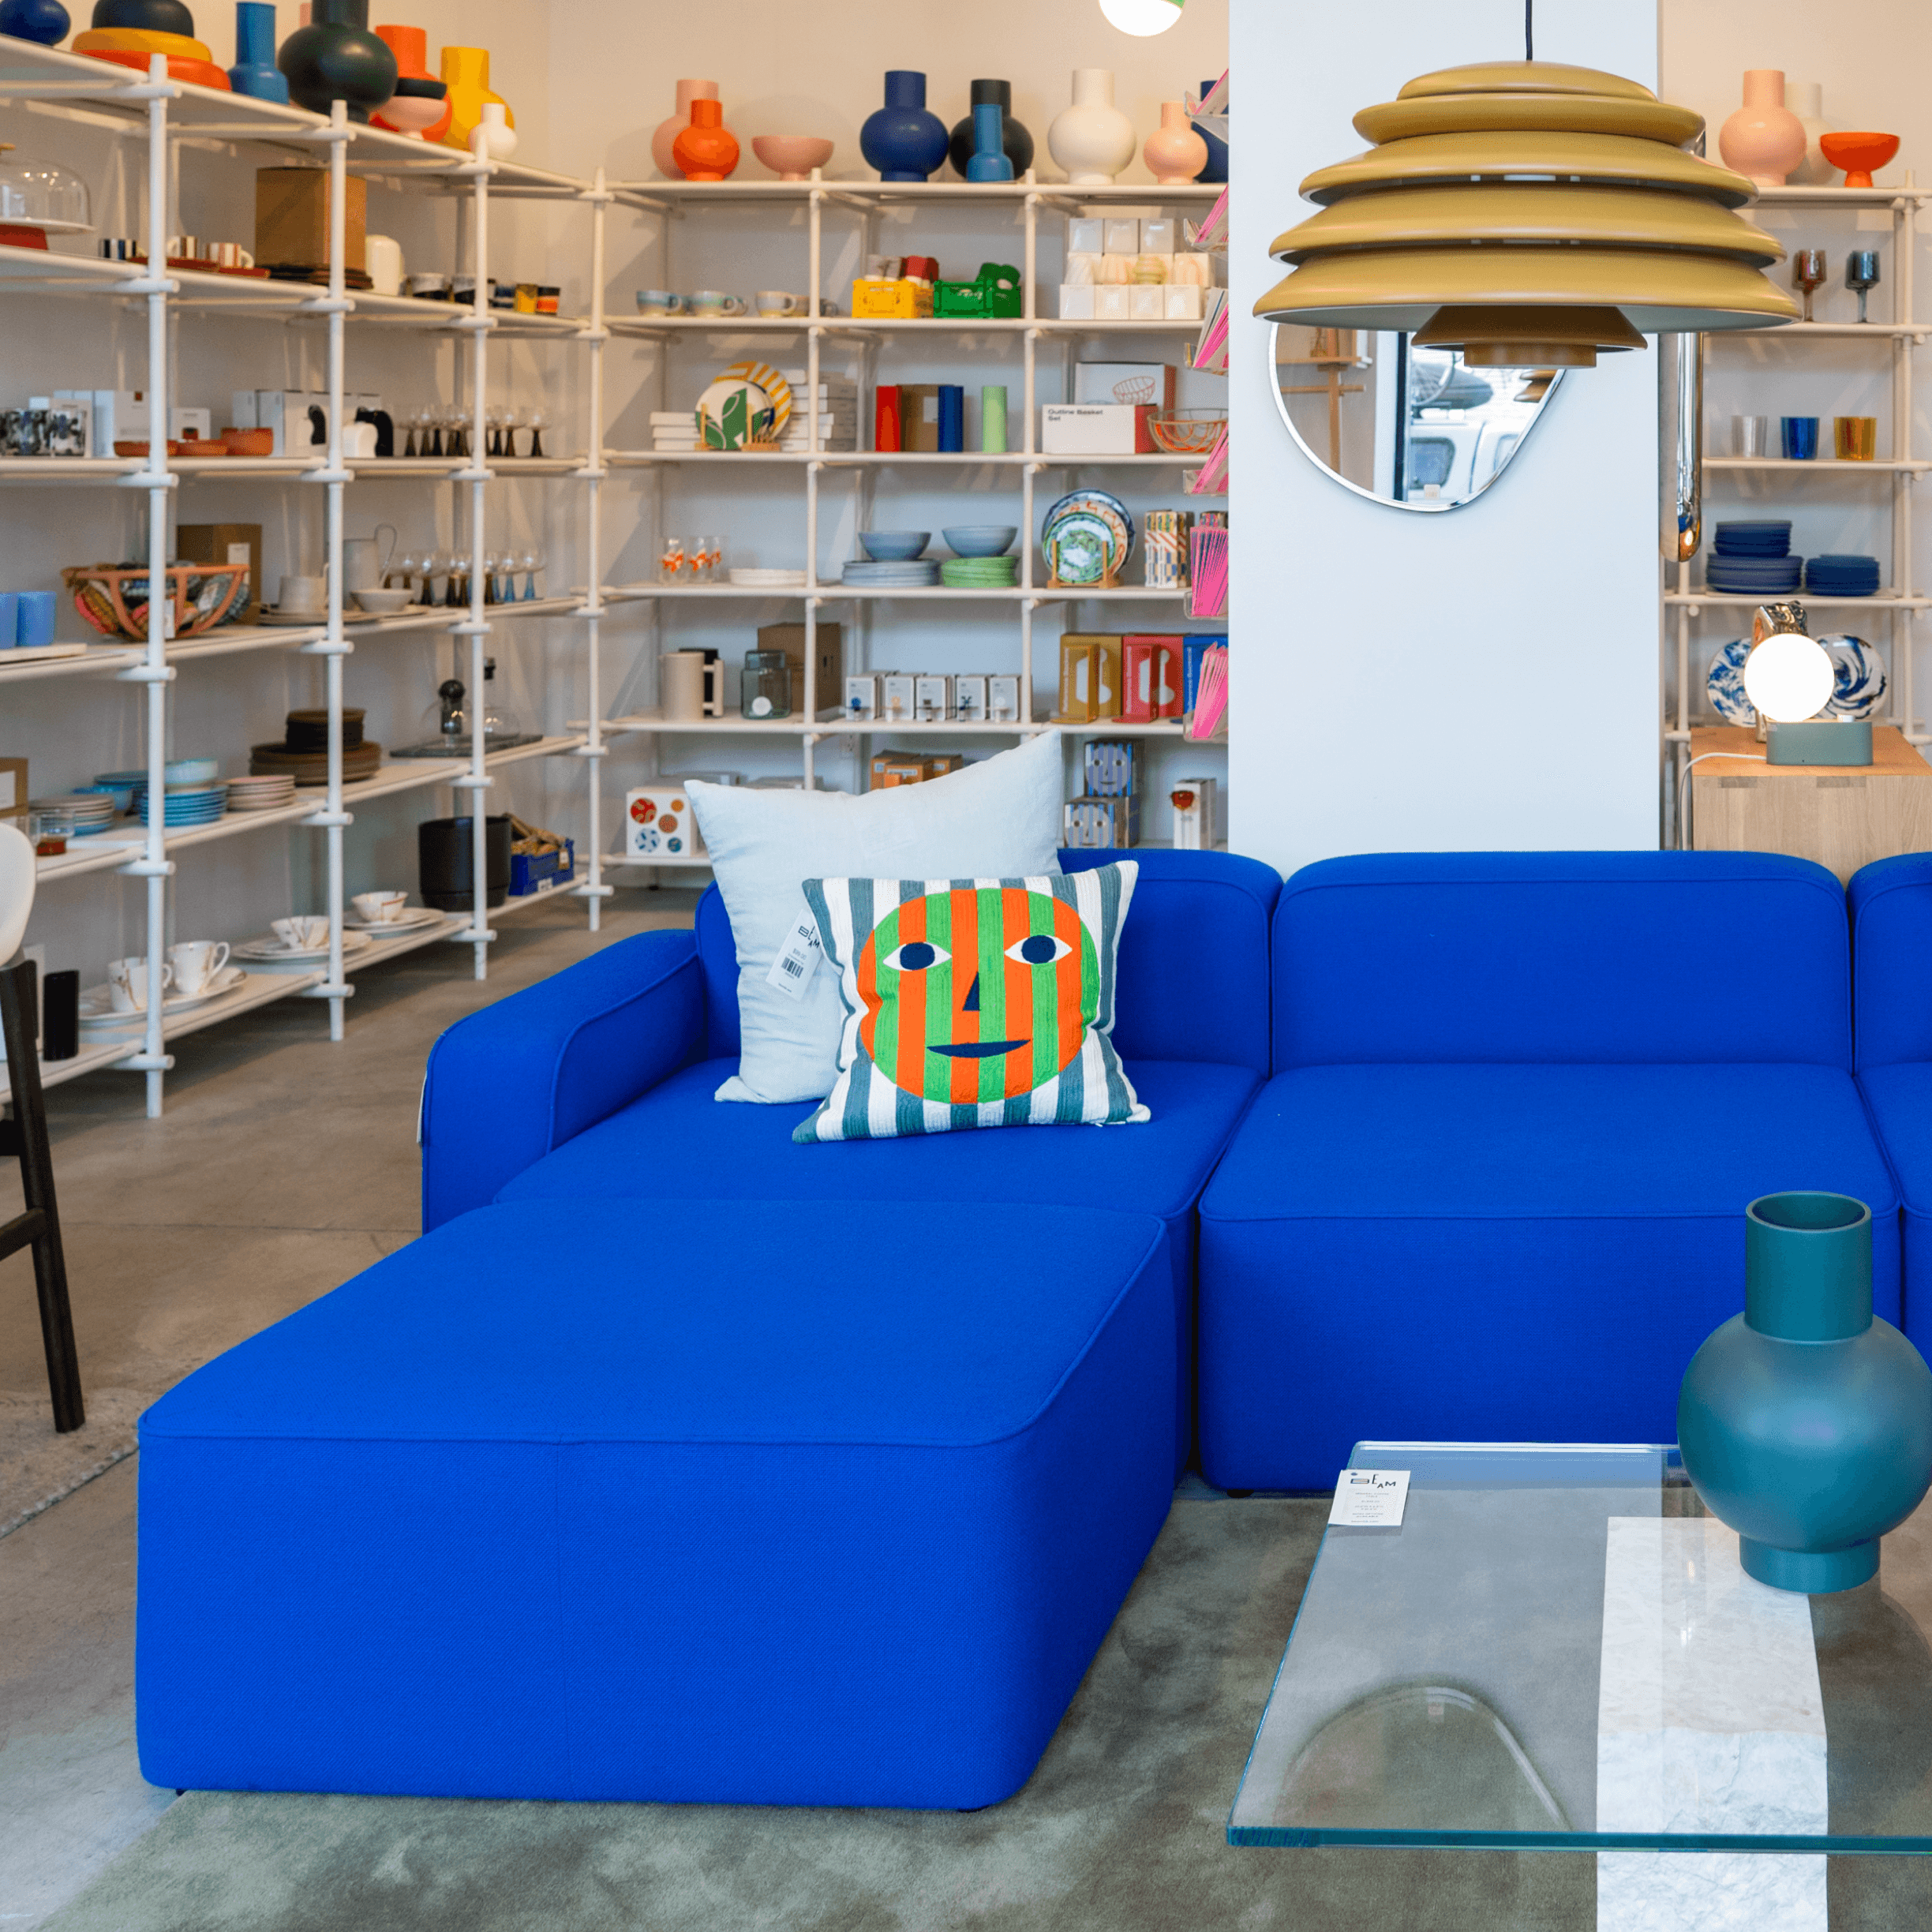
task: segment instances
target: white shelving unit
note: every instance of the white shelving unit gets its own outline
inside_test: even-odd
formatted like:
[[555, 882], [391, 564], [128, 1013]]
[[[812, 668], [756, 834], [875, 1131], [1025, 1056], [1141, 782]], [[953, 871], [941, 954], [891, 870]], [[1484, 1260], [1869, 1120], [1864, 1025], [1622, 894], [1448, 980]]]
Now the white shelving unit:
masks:
[[[1867, 610], [1883, 614], [1890, 651], [1890, 680], [1881, 714], [1915, 746], [1932, 742], [1919, 717], [1915, 664], [1919, 613], [1932, 607], [1917, 586], [1913, 532], [1914, 483], [1932, 466], [1932, 457], [1915, 453], [1914, 395], [1915, 354], [1932, 331], [1932, 320], [1916, 320], [1914, 254], [1919, 211], [1932, 197], [1908, 174], [1904, 186], [1865, 189], [1788, 187], [1761, 191], [1753, 207], [1800, 209], [1815, 214], [1882, 210], [1889, 215], [1890, 260], [1887, 275], [1893, 321], [1797, 323], [1773, 329], [1705, 335], [1702, 347], [1707, 358], [1732, 347], [1764, 346], [1769, 359], [1798, 357], [1837, 344], [1866, 345], [1883, 354], [1889, 381], [1890, 458], [1872, 462], [1705, 455], [1701, 465], [1702, 481], [1804, 478], [1828, 488], [1878, 484], [1889, 512], [1892, 582], [1872, 597], [1837, 598], [1796, 590], [1790, 597], [1810, 608], [1839, 613]], [[1678, 842], [1677, 804], [1690, 753], [1691, 732], [1704, 702], [1703, 653], [1692, 649], [1706, 612], [1729, 620], [1767, 601], [1763, 597], [1712, 591], [1694, 585], [1696, 559], [1665, 565], [1662, 631], [1675, 689], [1664, 732], [1664, 844]], [[1840, 230], [1830, 236], [1833, 262], [1844, 247], [1874, 245], [1878, 234]], [[1707, 490], [1702, 492], [1704, 527], [1714, 522]], [[1776, 506], [1774, 500], [1753, 501], [1749, 513], [1761, 515]], [[1820, 447], [1827, 445], [1829, 424], [1820, 422]], [[1765, 408], [1752, 413], [1771, 414], [1810, 413]], [[1666, 449], [1663, 462], [1668, 476], [1676, 457]], [[1713, 425], [1702, 426], [1708, 444]]]

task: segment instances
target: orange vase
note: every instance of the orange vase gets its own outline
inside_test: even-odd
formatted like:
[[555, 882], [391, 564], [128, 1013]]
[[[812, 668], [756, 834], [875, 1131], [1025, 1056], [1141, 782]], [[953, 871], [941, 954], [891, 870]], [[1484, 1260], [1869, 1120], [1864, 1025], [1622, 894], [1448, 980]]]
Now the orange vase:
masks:
[[[441, 137], [443, 144], [468, 152], [472, 133], [481, 122], [482, 107], [487, 103], [502, 103], [503, 97], [490, 88], [490, 55], [485, 49], [446, 45], [440, 51], [441, 77], [447, 85], [451, 119]], [[515, 127], [514, 114], [505, 109], [508, 125]]]
[[691, 124], [678, 135], [673, 144], [673, 159], [687, 179], [701, 181], [721, 181], [728, 177], [737, 167], [741, 150], [736, 137], [722, 123], [722, 106], [716, 99], [700, 99], [692, 100]]
[[[419, 133], [426, 142], [440, 143], [449, 125], [451, 113], [447, 92], [440, 103], [420, 96], [396, 95], [388, 109], [371, 117], [374, 125], [387, 130], [406, 133]], [[427, 39], [425, 29], [395, 24], [377, 25], [373, 30], [395, 55], [400, 80], [432, 81], [437, 78], [427, 69]]]

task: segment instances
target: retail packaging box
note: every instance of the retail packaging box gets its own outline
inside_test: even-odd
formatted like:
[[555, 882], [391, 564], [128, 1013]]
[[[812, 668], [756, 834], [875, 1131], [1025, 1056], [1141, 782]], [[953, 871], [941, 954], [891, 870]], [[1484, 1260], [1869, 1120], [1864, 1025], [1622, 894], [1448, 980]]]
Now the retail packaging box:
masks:
[[1173, 218], [1143, 218], [1140, 223], [1140, 253], [1170, 255], [1175, 252], [1178, 227]]
[[1118, 635], [1068, 634], [1060, 639], [1060, 678], [1058, 716], [1065, 721], [1084, 723], [1111, 719], [1118, 714], [1121, 677], [1121, 638]]
[[271, 455], [279, 457], [326, 456], [328, 438], [328, 397], [324, 394], [266, 390], [256, 391], [256, 428], [270, 429], [275, 437]]
[[878, 716], [889, 721], [910, 721], [914, 714], [915, 678], [911, 673], [884, 673], [880, 679], [880, 709]]
[[1175, 405], [1176, 365], [1166, 364], [1108, 362], [1082, 362], [1075, 364], [1073, 401], [1077, 403], [1151, 404], [1163, 410], [1172, 410]]
[[1103, 219], [1103, 253], [1133, 255], [1140, 252], [1140, 220], [1136, 216], [1109, 216]]
[[1097, 289], [1091, 283], [1084, 284], [1062, 284], [1060, 290], [1058, 316], [1062, 319], [1090, 320], [1095, 318]]
[[953, 714], [960, 721], [985, 722], [988, 717], [988, 677], [983, 674], [956, 674], [952, 680]]
[[1018, 721], [1020, 711], [1020, 677], [1013, 674], [992, 674], [987, 678], [987, 707], [990, 722], [1004, 723]]
[[900, 444], [904, 451], [938, 453], [940, 450], [940, 385], [935, 384], [899, 384]]
[[1124, 285], [1096, 286], [1093, 292], [1095, 319], [1103, 320], [1127, 320], [1130, 313], [1130, 287]]
[[695, 817], [681, 786], [662, 783], [630, 790], [626, 796], [626, 854], [635, 859], [672, 862], [689, 861], [702, 856], [705, 851]]
[[[842, 627], [839, 622], [820, 620], [815, 628], [815, 685], [814, 698], [816, 711], [824, 712], [841, 704], [844, 680]], [[806, 627], [803, 623], [781, 623], [758, 627], [756, 648], [762, 651], [783, 651], [790, 661], [794, 706], [802, 710], [805, 702]]]
[[1121, 715], [1129, 721], [1144, 721], [1181, 716], [1184, 638], [1178, 634], [1170, 635], [1129, 635], [1121, 639], [1124, 705]]
[[844, 715], [852, 721], [871, 721], [880, 715], [880, 680], [878, 673], [848, 674], [844, 677]]
[[[254, 256], [261, 268], [291, 267], [313, 270], [326, 267], [329, 263], [330, 173], [327, 167], [269, 168], [257, 170]], [[350, 175], [345, 187], [345, 268], [360, 274], [365, 271], [367, 182], [362, 177]]]
[[1216, 841], [1216, 781], [1212, 777], [1175, 778], [1168, 795], [1173, 814], [1173, 845], [1178, 850], [1212, 850]]
[[58, 390], [53, 392], [52, 403], [64, 406], [70, 423], [70, 433], [76, 434], [80, 447], [66, 452], [89, 457], [112, 455], [111, 444], [102, 442], [97, 432], [94, 391]]
[[1135, 795], [1139, 790], [1139, 773], [1136, 747], [1132, 739], [1097, 739], [1088, 741], [1083, 747], [1084, 795], [1092, 798]]
[[1204, 290], [1198, 286], [1170, 283], [1163, 288], [1164, 319], [1198, 321], [1203, 318]]
[[259, 524], [224, 523], [177, 526], [175, 558], [178, 562], [248, 565], [249, 576], [245, 597], [234, 607], [233, 622], [252, 622], [261, 606], [262, 526]]
[[1156, 449], [1148, 421], [1155, 412], [1151, 404], [1078, 403], [1043, 405], [1041, 417], [1041, 451], [1046, 454], [1128, 455], [1152, 452]]
[[884, 751], [875, 754], [871, 762], [871, 789], [882, 789], [926, 781], [957, 769], [964, 761], [958, 754], [925, 754], [906, 751]]
[[1136, 284], [1128, 289], [1130, 319], [1159, 321], [1165, 318], [1166, 284]]
[[949, 674], [919, 674], [915, 677], [915, 716], [922, 724], [948, 721], [953, 715], [953, 680]]
[[208, 407], [170, 407], [169, 414], [169, 436], [170, 440], [179, 441], [212, 439], [214, 435], [212, 413]]
[[24, 830], [30, 793], [28, 787], [28, 762], [25, 758], [0, 757], [0, 822], [21, 822], [19, 829]]
[[1103, 218], [1076, 216], [1068, 219], [1066, 251], [1069, 253], [1088, 253], [1097, 255], [1104, 251], [1106, 223]]
[[1138, 843], [1138, 803], [1131, 795], [1101, 798], [1081, 798], [1067, 801], [1064, 809], [1063, 843], [1071, 848], [1102, 849], [1129, 848]]
[[94, 438], [99, 455], [113, 455], [114, 442], [122, 440], [147, 440], [149, 436], [150, 412], [144, 391], [95, 390], [92, 392]]

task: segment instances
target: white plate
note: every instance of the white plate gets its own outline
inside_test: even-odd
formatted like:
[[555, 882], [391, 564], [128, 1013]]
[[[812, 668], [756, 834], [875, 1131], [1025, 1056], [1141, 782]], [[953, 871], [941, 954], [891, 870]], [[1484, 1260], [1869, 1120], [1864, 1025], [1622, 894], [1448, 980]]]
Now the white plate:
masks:
[[[144, 1013], [116, 1011], [111, 1005], [111, 987], [104, 984], [87, 989], [79, 997], [79, 1023], [84, 1026], [102, 1027], [141, 1024], [146, 1017]], [[164, 1017], [200, 1006], [236, 989], [247, 978], [245, 971], [230, 965], [217, 974], [200, 990], [193, 994], [169, 990], [164, 996], [162, 1010]]]
[[[233, 947], [233, 957], [270, 964], [301, 962], [326, 959], [330, 950], [326, 942], [317, 947], [292, 949], [286, 947], [272, 934], [266, 934]], [[365, 933], [344, 930], [342, 944], [345, 953], [358, 952], [373, 942]]]
[[[252, 622], [260, 625], [273, 627], [326, 627], [327, 612], [284, 614], [265, 605], [258, 609]], [[374, 614], [345, 608], [342, 616], [344, 625], [365, 624], [378, 621]]]
[[395, 935], [418, 930], [429, 926], [442, 923], [448, 915], [433, 908], [407, 908], [399, 919], [381, 922], [366, 922], [354, 913], [345, 915], [345, 928], [349, 930], [366, 932], [373, 938], [385, 934]]

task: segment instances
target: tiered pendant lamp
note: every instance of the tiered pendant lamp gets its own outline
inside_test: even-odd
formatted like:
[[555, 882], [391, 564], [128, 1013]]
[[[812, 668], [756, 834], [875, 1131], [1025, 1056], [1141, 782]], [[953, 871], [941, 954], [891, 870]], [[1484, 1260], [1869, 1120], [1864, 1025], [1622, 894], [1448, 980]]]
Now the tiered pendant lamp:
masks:
[[1784, 255], [1778, 242], [1733, 213], [1754, 194], [1750, 181], [1683, 151], [1705, 125], [1695, 112], [1664, 103], [1639, 84], [1599, 70], [1529, 61], [1473, 65], [1425, 75], [1406, 84], [1396, 101], [1363, 109], [1353, 124], [1373, 148], [1309, 176], [1300, 189], [1321, 212], [1277, 238], [1270, 252], [1293, 271], [1256, 305], [1256, 314], [1279, 323], [1412, 332], [1420, 346], [1462, 348], [1466, 362], [1479, 366], [1593, 366], [1599, 352], [1642, 347], [1645, 334], [1758, 328], [1796, 320], [1796, 303], [1762, 272]]

